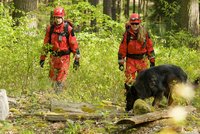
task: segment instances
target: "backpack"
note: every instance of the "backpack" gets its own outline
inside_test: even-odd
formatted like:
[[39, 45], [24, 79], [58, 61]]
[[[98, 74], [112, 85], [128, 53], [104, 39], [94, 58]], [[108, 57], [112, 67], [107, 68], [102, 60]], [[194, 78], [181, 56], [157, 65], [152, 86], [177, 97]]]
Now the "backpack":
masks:
[[[67, 40], [68, 45], [69, 44], [69, 40], [67, 39], [69, 39], [69, 35], [68, 26], [71, 25], [69, 26], [73, 27], [73, 24], [70, 22], [72, 21], [66, 20], [64, 22], [64, 32], [62, 33], [56, 33], [59, 34], [61, 36], [65, 36]], [[49, 40], [49, 44], [51, 44], [51, 35], [52, 35], [54, 28], [54, 26], [53, 23], [50, 27]]]

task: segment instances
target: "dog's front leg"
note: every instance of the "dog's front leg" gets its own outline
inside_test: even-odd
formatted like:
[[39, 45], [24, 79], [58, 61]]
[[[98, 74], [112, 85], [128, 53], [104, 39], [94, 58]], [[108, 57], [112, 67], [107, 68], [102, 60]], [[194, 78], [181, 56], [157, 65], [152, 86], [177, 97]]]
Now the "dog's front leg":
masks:
[[160, 104], [161, 99], [162, 101], [163, 95], [165, 93], [161, 92], [158, 92], [154, 97], [154, 99], [152, 105], [153, 106], [156, 108], [158, 108]]

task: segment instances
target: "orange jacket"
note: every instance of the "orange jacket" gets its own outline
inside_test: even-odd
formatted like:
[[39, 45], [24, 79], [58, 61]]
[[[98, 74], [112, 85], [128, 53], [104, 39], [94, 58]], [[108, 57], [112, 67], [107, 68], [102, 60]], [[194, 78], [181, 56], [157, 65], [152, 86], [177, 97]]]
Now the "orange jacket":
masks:
[[146, 33], [146, 37], [145, 42], [141, 42], [137, 40], [137, 33], [134, 33], [132, 29], [130, 28], [128, 29], [127, 29], [123, 36], [123, 39], [119, 47], [118, 56], [119, 56], [119, 60], [123, 60], [126, 56], [127, 58], [127, 54], [146, 54], [148, 57], [150, 61], [151, 62], [155, 62], [155, 56], [153, 46], [152, 40], [150, 38], [148, 33]]
[[[70, 50], [73, 54], [76, 54], [78, 50], [79, 50], [77, 41], [75, 36], [74, 35], [72, 27], [69, 24], [68, 26], [68, 30], [69, 36], [68, 40], [70, 41], [67, 41], [67, 38], [64, 36], [62, 36], [62, 41], [60, 41], [58, 40], [59, 36], [60, 35], [56, 33], [60, 33], [64, 32], [64, 21], [63, 23], [59, 25], [55, 25], [54, 28], [53, 33], [51, 35], [51, 44], [50, 44], [52, 48], [50, 49], [53, 51], [58, 52], [62, 51], [66, 51]], [[46, 50], [46, 48], [49, 42], [50, 38], [50, 27], [52, 26], [47, 26], [46, 33], [44, 40], [44, 49], [43, 49], [44, 51], [40, 57], [40, 60], [45, 60], [45, 58], [48, 52], [48, 50]]]

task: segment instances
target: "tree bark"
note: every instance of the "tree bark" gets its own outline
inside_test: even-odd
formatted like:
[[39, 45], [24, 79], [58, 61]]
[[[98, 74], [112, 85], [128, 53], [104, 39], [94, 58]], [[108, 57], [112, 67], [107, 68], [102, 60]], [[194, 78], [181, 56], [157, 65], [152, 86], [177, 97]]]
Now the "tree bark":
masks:
[[180, 3], [181, 1], [181, 6], [180, 11], [178, 15], [178, 19], [176, 19], [176, 21], [179, 27], [183, 29], [187, 29], [189, 32], [195, 36], [197, 36], [199, 33], [199, 5], [198, 0], [181, 0]]
[[138, 0], [138, 12], [140, 15], [141, 11], [141, 0]]
[[112, 0], [103, 0], [103, 13], [111, 17], [112, 19], [112, 9], [111, 11]]
[[133, 13], [137, 12], [136, 11], [136, 5], [135, 0], [133, 0]]
[[[26, 13], [30, 11], [32, 11], [36, 9], [37, 9], [37, 0], [14, 0], [14, 4], [15, 10], [13, 13], [13, 18], [16, 19], [14, 18], [19, 18], [23, 16], [23, 13], [21, 11], [25, 12]], [[16, 25], [19, 25], [19, 23], [17, 20]]]
[[198, 36], [199, 32], [199, 4], [198, 2], [200, 1], [196, 0], [189, 0], [188, 7], [188, 14], [189, 18], [188, 22], [189, 20], [188, 25], [188, 31], [194, 35], [194, 36]]
[[121, 10], [121, 0], [117, 0], [116, 11], [116, 15], [117, 13], [116, 18], [117, 16], [117, 21], [120, 22], [120, 18]]
[[112, 0], [112, 12], [111, 10], [112, 14], [112, 20], [115, 20], [115, 22], [117, 18], [116, 17], [116, 0]]
[[[169, 114], [170, 110], [169, 109], [165, 109], [167, 110], [157, 111], [141, 115], [137, 115], [132, 117], [119, 120], [116, 124], [127, 124], [136, 125], [140, 124], [154, 121], [162, 119], [171, 118], [173, 117]], [[188, 106], [185, 108], [187, 112], [188, 113], [192, 112], [196, 110], [197, 109], [191, 106]]]
[[124, 14], [127, 19], [129, 16], [129, 10], [130, 0], [125, 0], [125, 3]]
[[[96, 19], [97, 18], [93, 19], [92, 18], [90, 25], [92, 28], [93, 26], [93, 32], [97, 32], [98, 30], [96, 27], [97, 22]], [[100, 0], [89, 0], [89, 3], [94, 6], [96, 7], [98, 5], [99, 1]]]

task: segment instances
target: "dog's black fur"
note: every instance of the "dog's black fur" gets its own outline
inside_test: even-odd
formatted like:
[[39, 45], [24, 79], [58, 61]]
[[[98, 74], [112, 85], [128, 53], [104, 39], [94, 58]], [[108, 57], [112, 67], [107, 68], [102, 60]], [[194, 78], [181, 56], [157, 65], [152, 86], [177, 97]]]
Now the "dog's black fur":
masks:
[[171, 105], [173, 101], [172, 95], [171, 92], [171, 84], [178, 83], [186, 83], [187, 81], [187, 74], [179, 67], [175, 65], [165, 64], [166, 65], [161, 65], [153, 67], [152, 67], [141, 72], [137, 75], [135, 83], [130, 87], [129, 87], [125, 85], [126, 91], [127, 89], [126, 100], [126, 111], [130, 111], [133, 107], [135, 101], [140, 98], [141, 99], [149, 98], [150, 97], [154, 97], [154, 99], [152, 105], [154, 106], [158, 106], [160, 101], [161, 101], [163, 96], [165, 96], [168, 100], [168, 105]]

